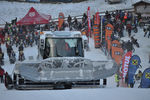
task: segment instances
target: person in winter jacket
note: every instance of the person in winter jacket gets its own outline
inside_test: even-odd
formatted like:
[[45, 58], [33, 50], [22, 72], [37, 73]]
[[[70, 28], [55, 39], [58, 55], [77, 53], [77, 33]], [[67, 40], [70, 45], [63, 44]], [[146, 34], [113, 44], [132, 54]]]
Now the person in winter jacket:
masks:
[[87, 19], [87, 17], [86, 13], [84, 13], [82, 18], [82, 22], [85, 23]]
[[70, 27], [72, 19], [70, 15], [69, 15], [67, 20], [69, 25], [69, 27]]
[[143, 71], [139, 70], [138, 74], [135, 75], [135, 79], [138, 80], [140, 80], [142, 77], [142, 72]]
[[132, 27], [130, 23], [128, 24], [127, 24], [126, 28], [128, 32], [128, 35], [130, 38], [131, 34]]
[[122, 40], [121, 43], [121, 47], [123, 50], [124, 52], [126, 49], [126, 42]]
[[16, 59], [16, 55], [14, 51], [12, 50], [9, 60], [11, 64], [15, 63]]
[[144, 27], [143, 32], [144, 30], [144, 37], [147, 35], [148, 29], [147, 27]]
[[134, 51], [135, 50], [133, 46], [133, 44], [130, 40], [126, 43], [126, 47], [127, 51]]
[[23, 44], [21, 44], [18, 49], [18, 51], [23, 51], [24, 49]]
[[0, 65], [3, 65], [4, 64], [4, 60], [3, 62], [4, 58], [4, 54], [0, 48]]
[[12, 89], [12, 83], [13, 83], [11, 78], [7, 72], [5, 74], [5, 87], [8, 89]]
[[18, 49], [19, 53], [19, 57], [18, 60], [21, 61], [25, 60], [24, 51], [23, 53], [24, 48], [22, 44], [21, 44]]
[[0, 65], [0, 79], [1, 83], [5, 82], [3, 80], [4, 73], [4, 70]]
[[148, 28], [148, 39], [150, 36], [150, 25]]
[[131, 40], [131, 42], [139, 48], [140, 47], [138, 41], [137, 43], [137, 39], [135, 39], [132, 35]]
[[115, 82], [117, 83], [117, 87], [119, 87], [119, 81], [120, 79], [118, 74], [116, 72], [115, 77]]
[[127, 21], [127, 15], [128, 17], [127, 12], [125, 12], [123, 19], [124, 24], [126, 25]]
[[138, 18], [138, 24], [142, 18], [141, 13], [138, 13], [137, 20]]
[[11, 45], [8, 45], [7, 49], [7, 53], [10, 58], [11, 52], [13, 50]]
[[150, 53], [149, 55], [149, 64], [150, 62]]
[[128, 88], [128, 71], [127, 74], [125, 77], [125, 82]]

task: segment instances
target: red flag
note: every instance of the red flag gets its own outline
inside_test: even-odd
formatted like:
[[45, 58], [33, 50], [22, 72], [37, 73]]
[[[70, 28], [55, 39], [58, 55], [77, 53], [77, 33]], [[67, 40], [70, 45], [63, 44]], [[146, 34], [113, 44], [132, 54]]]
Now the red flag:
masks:
[[123, 58], [122, 67], [122, 78], [123, 80], [126, 76], [128, 71], [128, 67], [130, 60], [130, 59], [132, 56], [132, 51], [130, 51], [126, 53]]
[[98, 24], [100, 24], [100, 19], [99, 12], [96, 12], [96, 24], [100, 25]]
[[88, 6], [87, 14], [88, 18], [88, 32], [90, 35], [91, 37], [91, 22], [90, 18], [91, 20], [90, 15], [90, 7]]

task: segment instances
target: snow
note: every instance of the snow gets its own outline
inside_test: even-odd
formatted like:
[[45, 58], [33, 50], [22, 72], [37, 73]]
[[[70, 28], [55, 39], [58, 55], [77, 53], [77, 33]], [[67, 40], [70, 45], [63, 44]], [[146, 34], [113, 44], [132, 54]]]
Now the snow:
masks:
[[133, 4], [137, 3], [142, 1], [150, 3], [150, 0], [133, 0]]
[[119, 4], [110, 5], [106, 2], [103, 0], [90, 0], [88, 1], [87, 1], [79, 3], [68, 3], [52, 4], [48, 3], [44, 4], [36, 3], [23, 3], [14, 2], [0, 1], [0, 19], [0, 24], [5, 24], [5, 20], [7, 22], [11, 22], [12, 19], [18, 18], [18, 20], [22, 18], [27, 13], [31, 6], [32, 7], [33, 7], [39, 12], [51, 15], [52, 17], [52, 19], [57, 18], [58, 18], [59, 13], [62, 12], [64, 13], [65, 17], [68, 17], [68, 15], [75, 16], [79, 15], [83, 15], [84, 12], [85, 14], [89, 5], [91, 9], [90, 10], [91, 15], [98, 11], [102, 12], [107, 10], [111, 10], [127, 8], [132, 8], [131, 3], [132, 0], [128, 0], [128, 2], [126, 4], [123, 2]]
[[29, 91], [10, 91], [4, 90], [0, 92], [1, 94], [1, 98], [4, 98], [1, 100], [27, 100], [27, 98], [31, 100], [149, 100], [149, 93], [150, 91], [145, 89], [135, 89], [113, 88], [108, 88], [102, 89], [98, 88], [100, 89], [81, 89], [63, 90], [49, 90]]
[[[115, 81], [114, 76], [107, 78], [108, 82], [106, 88], [78, 88], [66, 90], [28, 90], [30, 91], [25, 90], [21, 91], [22, 90], [7, 90], [3, 84], [0, 84], [0, 100], [28, 100], [26, 99], [33, 100], [93, 100], [91, 99], [98, 100], [149, 100], [150, 97], [149, 92], [150, 94], [150, 89], [145, 89], [137, 88], [139, 84], [136, 84], [135, 88], [124, 88], [122, 87], [116, 88], [116, 84]], [[0, 24], [4, 24], [6, 20], [8, 22], [9, 22], [16, 17], [19, 19], [23, 17], [32, 6], [38, 11], [46, 14], [50, 14], [53, 18], [57, 18], [59, 13], [59, 12], [63, 12], [66, 17], [70, 14], [72, 16], [82, 15], [86, 11], [88, 6], [92, 7], [91, 8], [91, 15], [95, 13], [97, 11], [102, 11], [127, 8], [132, 8], [132, 4], [133, 0], [127, 0], [126, 3], [123, 2], [119, 4], [114, 4], [110, 5], [102, 0], [89, 0], [91, 1], [87, 1], [79, 3], [71, 3], [67, 4], [63, 3], [59, 4], [50, 4], [28, 3], [22, 3], [14, 2], [0, 1]], [[141, 59], [142, 71], [150, 66], [148, 62], [150, 53], [150, 38], [144, 37], [144, 35], [143, 30], [139, 28], [139, 32], [138, 33], [133, 33], [133, 35], [135, 34], [135, 38], [137, 38], [140, 45], [140, 49], [135, 47], [135, 52], [132, 54], [136, 54], [139, 55]], [[99, 60], [103, 61], [106, 60], [110, 60], [110, 58], [106, 57], [100, 49], [95, 49], [94, 47], [94, 43], [93, 39], [90, 39], [90, 50], [89, 52], [85, 52], [85, 57], [94, 60]], [[6, 53], [6, 49], [5, 45], [2, 45], [2, 51], [5, 52], [5, 66], [1, 66], [10, 74], [13, 72], [14, 64], [9, 64], [9, 60], [7, 55]], [[33, 56], [35, 61], [38, 53], [36, 45], [32, 47], [30, 48], [25, 48], [25, 56], [28, 60], [29, 56]], [[17, 59], [18, 57], [18, 48], [14, 47], [13, 48], [15, 51]], [[127, 33], [124, 34], [127, 35]]]
[[[108, 60], [106, 56], [104, 54], [100, 49], [95, 49], [94, 44], [94, 40], [93, 39], [89, 39], [89, 44], [90, 42], [89, 47], [90, 49], [87, 53], [85, 50], [85, 58], [91, 59], [93, 61], [107, 61]], [[93, 52], [94, 52], [94, 53], [93, 54]]]

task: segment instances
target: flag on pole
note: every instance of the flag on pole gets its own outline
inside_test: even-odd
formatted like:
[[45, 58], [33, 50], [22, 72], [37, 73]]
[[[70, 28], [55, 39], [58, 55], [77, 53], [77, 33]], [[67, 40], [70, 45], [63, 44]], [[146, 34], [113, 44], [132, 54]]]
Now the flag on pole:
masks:
[[144, 70], [141, 81], [140, 86], [142, 88], [150, 88], [150, 68], [148, 68]]
[[96, 24], [99, 25], [100, 23], [100, 19], [99, 12], [96, 12]]
[[132, 52], [130, 51], [126, 53], [123, 58], [122, 65], [122, 80], [124, 80], [127, 74], [128, 70], [128, 68], [131, 56], [132, 56]]
[[137, 55], [133, 55], [130, 60], [128, 70], [128, 84], [134, 84], [134, 77], [135, 73], [139, 67], [141, 62], [141, 60], [139, 56]]
[[90, 18], [91, 20], [90, 13], [90, 7], [88, 6], [87, 14], [88, 18], [88, 33], [90, 36], [91, 38], [91, 22]]

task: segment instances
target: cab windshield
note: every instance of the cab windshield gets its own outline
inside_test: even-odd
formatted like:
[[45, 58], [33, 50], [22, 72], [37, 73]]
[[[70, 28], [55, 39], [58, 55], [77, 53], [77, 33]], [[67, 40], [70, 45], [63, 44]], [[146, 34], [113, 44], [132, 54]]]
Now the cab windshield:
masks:
[[45, 60], [45, 58], [54, 57], [78, 57], [76, 56], [80, 57], [83, 57], [83, 52], [82, 39], [80, 38], [46, 38], [45, 43], [44, 58]]

